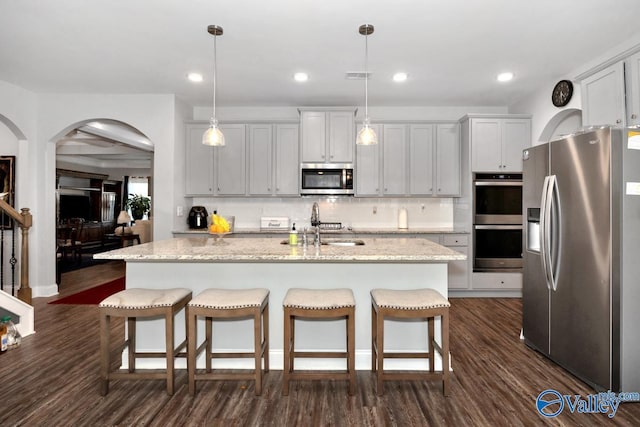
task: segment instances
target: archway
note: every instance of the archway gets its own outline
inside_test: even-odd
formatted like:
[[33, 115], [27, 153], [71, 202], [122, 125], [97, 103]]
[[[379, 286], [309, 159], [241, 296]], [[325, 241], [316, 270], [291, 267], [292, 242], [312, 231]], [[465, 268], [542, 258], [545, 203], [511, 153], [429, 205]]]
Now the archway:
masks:
[[559, 112], [550, 119], [539, 137], [538, 141], [543, 142], [547, 142], [567, 134], [572, 133], [582, 127], [582, 110], [573, 108], [565, 109]]
[[[58, 244], [65, 256], [62, 265], [63, 271], [91, 265], [93, 253], [115, 248], [121, 240], [113, 235], [116, 228], [116, 221], [127, 193], [126, 184], [128, 176], [143, 176], [150, 181], [153, 174], [153, 155], [154, 145], [144, 134], [134, 127], [124, 122], [110, 119], [99, 118], [80, 121], [66, 127], [50, 140], [56, 146], [55, 179], [55, 216]], [[70, 254], [66, 253], [65, 247], [68, 236], [72, 232], [77, 234], [81, 256], [75, 256], [71, 263], [68, 255], [75, 255], [75, 250]], [[80, 218], [81, 227], [77, 226]]]

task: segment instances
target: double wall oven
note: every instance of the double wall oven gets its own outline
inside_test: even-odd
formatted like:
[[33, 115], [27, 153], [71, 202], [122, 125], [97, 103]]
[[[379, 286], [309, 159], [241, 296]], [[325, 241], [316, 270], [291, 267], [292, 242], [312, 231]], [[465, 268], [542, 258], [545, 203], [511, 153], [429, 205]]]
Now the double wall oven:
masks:
[[474, 177], [473, 193], [474, 215], [473, 231], [474, 235], [474, 257], [473, 270], [477, 272], [516, 271], [521, 271], [523, 265], [522, 250], [522, 174], [504, 174], [476, 173]]

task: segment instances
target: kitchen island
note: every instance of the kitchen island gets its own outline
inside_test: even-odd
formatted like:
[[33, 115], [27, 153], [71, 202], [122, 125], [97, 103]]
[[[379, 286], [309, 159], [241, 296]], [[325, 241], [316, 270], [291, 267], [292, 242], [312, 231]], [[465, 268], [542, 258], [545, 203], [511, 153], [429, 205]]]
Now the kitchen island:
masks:
[[[185, 287], [192, 289], [194, 296], [206, 288], [248, 288], [263, 287], [270, 290], [270, 368], [280, 370], [283, 365], [283, 317], [282, 302], [287, 289], [295, 287], [326, 289], [335, 288], [352, 288], [356, 301], [356, 369], [371, 369], [370, 320], [370, 290], [376, 288], [405, 289], [432, 288], [447, 296], [447, 265], [448, 261], [465, 260], [466, 256], [427, 239], [381, 238], [362, 239], [364, 246], [292, 246], [281, 244], [279, 239], [261, 238], [235, 238], [228, 236], [220, 242], [212, 237], [177, 238], [152, 242], [94, 255], [96, 259], [124, 260], [126, 264], [126, 288], [140, 287], [157, 288]], [[345, 336], [344, 320], [327, 322], [298, 321], [296, 325], [296, 348], [310, 350], [332, 350], [344, 348]], [[386, 323], [385, 348], [412, 351], [424, 351], [426, 347], [426, 326], [424, 322], [399, 321]], [[215, 348], [239, 351], [252, 349], [252, 321], [214, 322]], [[138, 347], [145, 350], [157, 350], [164, 345], [163, 320], [139, 321]], [[296, 362], [296, 367], [302, 369], [344, 368], [344, 360], [305, 359]], [[428, 363], [418, 360], [391, 360], [386, 366], [401, 369], [425, 369]], [[215, 366], [229, 368], [251, 367], [251, 360], [220, 360]], [[156, 368], [165, 365], [163, 360], [148, 359], [140, 361], [139, 368]], [[184, 339], [184, 316], [180, 315], [176, 322], [176, 340]], [[198, 328], [199, 342], [204, 330], [203, 321]], [[205, 362], [199, 359], [198, 366]]]

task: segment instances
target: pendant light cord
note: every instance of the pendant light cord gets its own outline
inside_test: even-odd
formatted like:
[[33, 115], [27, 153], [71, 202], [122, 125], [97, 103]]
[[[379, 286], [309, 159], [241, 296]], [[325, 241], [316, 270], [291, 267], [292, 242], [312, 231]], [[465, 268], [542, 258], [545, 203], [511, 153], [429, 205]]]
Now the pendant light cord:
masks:
[[367, 34], [365, 36], [365, 120], [368, 120], [368, 29], [366, 30]]
[[217, 78], [216, 74], [217, 64], [217, 60], [216, 56], [217, 50], [217, 35], [214, 35], [214, 54], [213, 75], [213, 119], [215, 119], [216, 115], [216, 82]]

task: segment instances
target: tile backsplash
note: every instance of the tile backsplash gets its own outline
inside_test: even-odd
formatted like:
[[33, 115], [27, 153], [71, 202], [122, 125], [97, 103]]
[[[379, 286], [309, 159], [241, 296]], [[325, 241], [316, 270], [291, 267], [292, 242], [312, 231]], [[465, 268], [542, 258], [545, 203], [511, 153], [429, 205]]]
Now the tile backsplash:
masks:
[[[259, 229], [261, 216], [286, 216], [296, 223], [297, 228], [310, 227], [310, 216], [313, 203], [318, 202], [320, 210], [320, 219], [324, 222], [341, 222], [344, 226], [356, 228], [398, 229], [398, 211], [402, 208], [407, 208], [409, 229], [423, 228], [448, 229], [453, 228], [453, 198], [375, 198], [331, 197], [304, 197], [296, 198], [193, 198], [193, 205], [204, 205], [210, 214], [216, 209], [220, 215], [235, 215], [235, 229]], [[189, 212], [190, 206], [185, 206], [185, 213]], [[184, 228], [187, 228], [185, 217]]]

